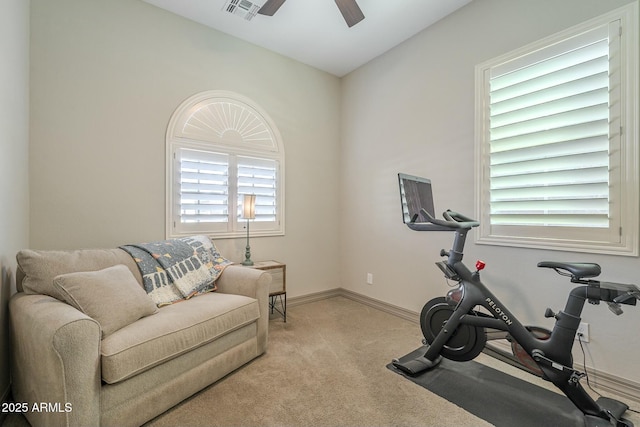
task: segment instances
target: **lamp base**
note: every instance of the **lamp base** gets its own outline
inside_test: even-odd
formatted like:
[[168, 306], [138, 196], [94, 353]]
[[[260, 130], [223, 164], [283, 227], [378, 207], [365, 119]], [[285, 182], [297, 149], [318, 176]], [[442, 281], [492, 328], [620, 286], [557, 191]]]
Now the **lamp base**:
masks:
[[251, 252], [250, 247], [248, 241], [248, 235], [247, 238], [247, 245], [245, 249], [245, 259], [242, 263], [242, 265], [246, 266], [250, 266], [254, 265], [254, 263], [251, 259]]
[[254, 263], [251, 259], [251, 251], [249, 241], [249, 219], [247, 219], [247, 235], [246, 242], [245, 255], [245, 259], [242, 263], [243, 266], [252, 266], [255, 264]]

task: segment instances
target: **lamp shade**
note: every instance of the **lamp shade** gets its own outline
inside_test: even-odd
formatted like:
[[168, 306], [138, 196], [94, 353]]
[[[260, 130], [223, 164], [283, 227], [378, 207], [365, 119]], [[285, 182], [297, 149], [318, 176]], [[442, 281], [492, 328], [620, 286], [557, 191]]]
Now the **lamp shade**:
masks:
[[252, 194], [245, 194], [243, 201], [243, 209], [242, 211], [244, 219], [255, 219], [255, 211], [256, 195]]

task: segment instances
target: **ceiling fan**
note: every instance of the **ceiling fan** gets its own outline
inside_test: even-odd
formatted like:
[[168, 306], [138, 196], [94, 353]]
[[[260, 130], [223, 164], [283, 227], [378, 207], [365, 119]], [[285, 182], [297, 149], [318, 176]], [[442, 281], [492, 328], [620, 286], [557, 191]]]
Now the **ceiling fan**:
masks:
[[[355, 0], [335, 0], [336, 3], [348, 26], [351, 27], [364, 19], [364, 15]], [[265, 4], [259, 9], [258, 13], [264, 15], [273, 16], [286, 0], [267, 0]]]

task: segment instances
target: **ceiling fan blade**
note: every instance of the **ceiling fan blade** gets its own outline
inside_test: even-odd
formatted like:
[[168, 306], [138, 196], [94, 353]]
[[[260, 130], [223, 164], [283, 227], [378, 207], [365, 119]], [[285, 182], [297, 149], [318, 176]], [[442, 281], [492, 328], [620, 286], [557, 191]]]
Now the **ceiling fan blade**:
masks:
[[258, 10], [258, 14], [266, 15], [269, 16], [273, 16], [286, 0], [267, 0], [265, 4]]
[[364, 15], [360, 8], [356, 2], [356, 0], [335, 0], [336, 3], [346, 22], [349, 27], [351, 27], [359, 22], [364, 19]]

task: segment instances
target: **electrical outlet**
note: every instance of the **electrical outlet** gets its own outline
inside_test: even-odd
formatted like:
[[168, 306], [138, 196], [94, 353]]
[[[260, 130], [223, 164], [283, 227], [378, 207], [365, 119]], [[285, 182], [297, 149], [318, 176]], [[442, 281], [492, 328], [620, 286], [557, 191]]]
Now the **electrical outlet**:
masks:
[[367, 273], [367, 276], [366, 283], [370, 285], [373, 285], [373, 274], [371, 273]]
[[577, 330], [575, 339], [577, 340], [581, 340], [583, 342], [589, 342], [590, 338], [589, 333], [589, 324], [585, 322], [581, 322]]

